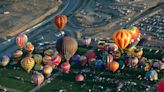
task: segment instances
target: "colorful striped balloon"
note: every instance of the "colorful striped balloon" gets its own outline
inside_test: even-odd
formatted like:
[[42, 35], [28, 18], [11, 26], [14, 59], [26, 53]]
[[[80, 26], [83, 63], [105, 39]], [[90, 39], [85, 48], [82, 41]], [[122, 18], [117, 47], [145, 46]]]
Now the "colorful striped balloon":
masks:
[[35, 62], [33, 58], [29, 57], [25, 57], [25, 58], [21, 60], [21, 64], [22, 68], [28, 72], [32, 71], [31, 70], [34, 66]]
[[32, 81], [37, 85], [39, 85], [43, 83], [44, 79], [44, 78], [43, 74], [42, 74], [38, 72], [37, 72], [33, 74], [32, 77]]
[[78, 48], [78, 44], [76, 40], [76, 39], [73, 38], [69, 36], [64, 36], [66, 37], [63, 37], [57, 40], [56, 44], [56, 48], [57, 50], [60, 54], [61, 56], [62, 54], [63, 58], [64, 56], [67, 61], [68, 63], [70, 59], [74, 54], [75, 54]]
[[21, 48], [27, 43], [28, 39], [27, 35], [23, 34], [19, 34], [16, 38], [16, 42], [17, 46], [19, 46]]
[[67, 62], [63, 62], [65, 63], [62, 63], [61, 68], [63, 72], [68, 73], [69, 73], [71, 65]]
[[52, 66], [53, 67], [54, 67], [58, 66], [61, 62], [62, 59], [60, 55], [56, 55], [51, 58]]
[[125, 49], [129, 44], [132, 38], [132, 37], [128, 30], [126, 29], [121, 29], [117, 31], [113, 34], [113, 39], [117, 46], [121, 49]]
[[54, 22], [58, 28], [59, 31], [63, 30], [68, 21], [67, 18], [67, 16], [63, 15], [59, 15], [54, 18]]
[[28, 52], [32, 52], [34, 49], [34, 47], [31, 42], [27, 42], [25, 45], [24, 49], [25, 47], [25, 51], [26, 49]]

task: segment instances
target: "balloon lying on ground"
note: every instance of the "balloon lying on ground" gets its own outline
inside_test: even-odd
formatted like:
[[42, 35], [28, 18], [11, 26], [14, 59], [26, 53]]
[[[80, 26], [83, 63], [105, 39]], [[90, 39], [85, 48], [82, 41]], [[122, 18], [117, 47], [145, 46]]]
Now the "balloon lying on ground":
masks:
[[39, 85], [43, 83], [44, 79], [44, 77], [42, 73], [36, 72], [32, 75], [32, 81], [37, 85]]
[[61, 56], [65, 57], [66, 61], [69, 62], [70, 58], [75, 54], [78, 48], [78, 44], [76, 40], [73, 38], [69, 36], [64, 36], [66, 37], [63, 37], [57, 40], [56, 44], [56, 48], [60, 55], [63, 55]]
[[29, 57], [26, 57], [21, 60], [21, 65], [24, 70], [28, 72], [32, 71], [31, 70], [34, 66], [35, 62], [33, 58]]
[[139, 49], [135, 49], [134, 52], [134, 56], [138, 58], [141, 58], [143, 54], [143, 48], [137, 48]]
[[16, 59], [22, 57], [23, 53], [23, 51], [21, 50], [16, 50], [13, 54], [13, 56], [12, 57]]
[[9, 63], [10, 62], [10, 58], [9, 57], [5, 55], [6, 56], [2, 56], [0, 59], [0, 65], [3, 66], [7, 66]]
[[58, 29], [58, 31], [59, 31], [63, 30], [68, 21], [67, 18], [67, 16], [63, 15], [59, 15], [54, 18], [54, 22]]
[[128, 29], [119, 29], [121, 30], [117, 30], [113, 35], [113, 39], [116, 45], [121, 49], [125, 49], [129, 44], [132, 38], [132, 37]]
[[16, 38], [16, 42], [17, 46], [20, 46], [18, 47], [23, 48], [23, 46], [27, 43], [28, 39], [27, 35], [23, 34], [19, 34]]
[[36, 63], [34, 67], [35, 70], [38, 71], [42, 70], [43, 69], [43, 65], [38, 63]]
[[92, 51], [88, 51], [85, 55], [88, 59], [95, 58], [96, 58], [96, 54]]
[[75, 76], [75, 80], [79, 82], [84, 80], [84, 76], [81, 74], [79, 74]]

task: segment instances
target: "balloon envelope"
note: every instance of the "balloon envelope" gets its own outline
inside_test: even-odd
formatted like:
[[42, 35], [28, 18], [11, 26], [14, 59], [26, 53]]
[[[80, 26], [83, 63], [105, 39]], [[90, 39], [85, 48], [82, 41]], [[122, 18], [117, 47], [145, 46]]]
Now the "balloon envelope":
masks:
[[118, 70], [119, 66], [119, 63], [115, 61], [108, 63], [107, 66], [108, 69], [114, 72], [117, 70]]
[[42, 55], [39, 54], [35, 54], [34, 57], [35, 62], [39, 64], [41, 64], [43, 59]]
[[59, 31], [63, 30], [68, 21], [67, 18], [67, 16], [63, 15], [59, 15], [54, 18], [54, 22], [57, 27]]
[[91, 42], [91, 37], [86, 36], [82, 38], [82, 41], [84, 45], [89, 46]]
[[157, 87], [158, 91], [159, 92], [164, 92], [164, 79], [163, 79], [161, 80], [160, 80]]
[[121, 29], [117, 31], [113, 34], [113, 39], [116, 45], [121, 49], [125, 49], [129, 44], [132, 38], [131, 34], [129, 33], [128, 29]]
[[57, 40], [56, 44], [56, 48], [59, 53], [64, 57], [65, 57], [65, 58], [68, 62], [69, 60], [76, 52], [78, 48], [78, 44], [76, 40], [73, 38], [68, 36], [64, 36], [66, 37], [63, 37]]
[[25, 58], [21, 60], [21, 64], [22, 68], [28, 72], [32, 71], [31, 70], [34, 66], [35, 62], [33, 58], [29, 57], [25, 57]]
[[27, 35], [23, 34], [19, 34], [16, 38], [16, 42], [17, 46], [21, 47], [21, 48], [27, 43], [28, 39]]
[[63, 62], [65, 63], [62, 63], [61, 68], [63, 72], [68, 73], [69, 73], [71, 65], [67, 62]]
[[32, 81], [37, 85], [39, 85], [43, 83], [44, 79], [44, 78], [43, 74], [42, 74], [38, 72], [37, 72], [33, 74], [32, 77]]
[[5, 66], [7, 66], [10, 60], [10, 58], [8, 56], [4, 56], [0, 58], [0, 65]]
[[84, 76], [81, 74], [79, 74], [75, 76], [75, 80], [78, 81], [83, 81], [84, 80]]

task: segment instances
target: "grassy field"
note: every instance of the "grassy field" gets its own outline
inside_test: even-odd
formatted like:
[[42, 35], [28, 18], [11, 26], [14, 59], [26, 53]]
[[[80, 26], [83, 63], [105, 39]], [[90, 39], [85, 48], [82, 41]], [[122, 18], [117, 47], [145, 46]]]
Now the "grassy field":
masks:
[[[63, 90], [65, 92], [92, 92], [90, 91], [97, 92], [116, 92], [117, 87], [119, 83], [123, 83], [123, 85], [122, 92], [143, 92], [147, 90], [145, 88], [152, 87], [148, 90], [152, 90], [147, 92], [155, 91], [156, 89], [156, 85], [158, 81], [148, 81], [144, 79], [145, 73], [146, 73], [143, 69], [139, 68], [129, 68], [127, 67], [122, 70], [121, 70], [118, 72], [112, 72], [104, 69], [102, 70], [98, 70], [90, 69], [90, 72], [84, 73], [82, 73], [85, 77], [85, 80], [82, 82], [76, 82], [74, 78], [77, 73], [81, 73], [82, 68], [83, 69], [89, 68], [87, 66], [81, 67], [82, 66], [73, 65], [69, 74], [63, 74], [57, 77], [48, 84], [37, 91], [40, 92], [58, 92]], [[21, 69], [15, 70], [12, 68], [20, 66], [18, 65], [14, 66], [9, 66], [5, 68], [1, 67], [0, 68], [0, 85], [2, 85], [9, 88], [13, 88], [19, 90], [19, 91], [28, 92], [35, 87], [34, 84], [31, 83], [31, 74], [26, 72], [20, 68]], [[156, 58], [161, 59], [159, 58], [163, 55], [159, 54], [154, 55], [154, 51], [150, 52], [147, 51], [149, 50], [145, 50], [144, 55], [145, 57], [152, 58]], [[81, 55], [86, 53], [88, 50], [89, 49], [93, 48], [92, 47], [84, 48], [84, 46], [81, 47], [80, 46], [77, 52], [77, 53]], [[159, 75], [159, 79], [163, 78], [164, 77], [164, 73], [160, 72]], [[24, 81], [23, 81], [16, 79], [16, 77], [20, 77], [24, 79]], [[140, 76], [141, 76], [142, 79], [141, 80], [137, 77]], [[99, 53], [95, 51], [97, 55]], [[58, 71], [53, 71], [56, 72]]]

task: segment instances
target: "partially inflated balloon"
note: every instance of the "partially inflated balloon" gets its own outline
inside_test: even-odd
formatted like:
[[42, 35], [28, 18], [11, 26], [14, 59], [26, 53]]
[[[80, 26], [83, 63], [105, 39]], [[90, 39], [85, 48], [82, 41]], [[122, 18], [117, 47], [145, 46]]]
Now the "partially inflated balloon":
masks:
[[134, 52], [134, 56], [138, 58], [141, 58], [143, 53], [143, 49], [141, 48], [137, 49], [135, 49]]
[[96, 58], [96, 54], [92, 51], [88, 51], [85, 55], [88, 59], [95, 58]]
[[158, 74], [155, 70], [151, 70], [147, 72], [146, 73], [145, 75], [146, 79], [153, 81], [154, 80], [158, 80]]
[[84, 45], [89, 46], [91, 42], [91, 37], [86, 36], [82, 38], [82, 41]]
[[65, 63], [62, 63], [61, 68], [63, 72], [68, 73], [69, 73], [71, 65], [67, 62], [63, 62]]
[[46, 65], [43, 67], [43, 71], [46, 77], [49, 77], [53, 69], [52, 68], [50, 65]]
[[112, 54], [113, 58], [117, 60], [118, 59], [121, 57], [121, 52], [119, 51], [114, 51]]
[[59, 31], [63, 30], [68, 21], [67, 18], [67, 16], [63, 15], [59, 15], [54, 18], [54, 22], [56, 25]]
[[31, 53], [34, 49], [34, 47], [31, 42], [27, 42], [25, 45], [24, 49], [25, 47], [25, 51], [26, 50]]
[[119, 67], [120, 69], [124, 69], [125, 66], [124, 61], [120, 60], [119, 60], [118, 64], [119, 62]]
[[34, 57], [35, 62], [39, 64], [41, 64], [43, 59], [42, 57], [43, 56], [39, 54], [35, 54]]
[[38, 71], [42, 70], [43, 68], [42, 64], [36, 63], [34, 67], [35, 70]]
[[59, 53], [64, 57], [66, 57], [64, 58], [68, 61], [66, 62], [69, 62], [70, 58], [75, 54], [78, 48], [78, 44], [76, 40], [73, 38], [69, 36], [64, 36], [66, 37], [63, 37], [57, 40], [56, 44], [56, 48]]
[[108, 69], [114, 72], [117, 70], [118, 70], [119, 66], [119, 63], [115, 61], [108, 63], [107, 66]]
[[30, 72], [32, 68], [33, 68], [35, 63], [34, 59], [29, 57], [25, 57], [25, 58], [21, 60], [21, 64], [22, 68], [28, 72]]
[[113, 34], [113, 39], [117, 46], [121, 49], [125, 49], [129, 44], [132, 38], [131, 34], [129, 33], [128, 29], [121, 29], [117, 31]]
[[79, 82], [79, 81], [83, 81], [84, 80], [84, 76], [81, 74], [79, 74], [75, 76], [75, 80]]
[[8, 56], [4, 56], [0, 58], [0, 65], [5, 66], [7, 66], [10, 60], [10, 58]]
[[43, 83], [44, 79], [44, 78], [43, 74], [42, 74], [38, 72], [37, 72], [33, 74], [32, 77], [32, 81], [37, 85], [39, 85]]
[[23, 51], [21, 50], [16, 50], [13, 54], [13, 58], [17, 59], [18, 58], [22, 57], [23, 53]]
[[23, 48], [22, 47], [27, 43], [28, 39], [27, 35], [23, 34], [19, 34], [16, 38], [16, 43], [19, 47]]
[[81, 56], [80, 56], [78, 64], [82, 66], [84, 66], [87, 62], [87, 57], [83, 55]]
[[52, 65], [50, 66], [54, 67], [58, 66], [61, 62], [62, 59], [60, 55], [55, 55], [54, 57], [53, 55], [51, 59]]

